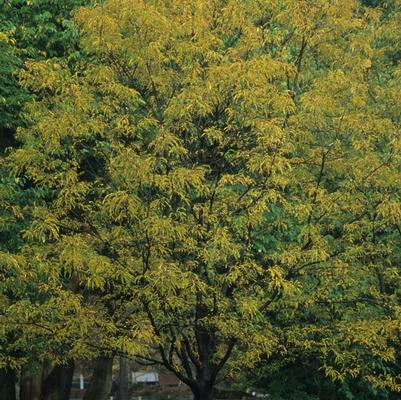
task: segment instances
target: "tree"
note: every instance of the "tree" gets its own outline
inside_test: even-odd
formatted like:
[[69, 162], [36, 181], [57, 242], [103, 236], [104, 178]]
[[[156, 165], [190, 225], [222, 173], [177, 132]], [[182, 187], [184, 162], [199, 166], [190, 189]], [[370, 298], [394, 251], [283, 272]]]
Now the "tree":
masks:
[[[30, 63], [22, 81], [39, 99], [28, 107], [31, 126], [18, 132], [23, 147], [12, 154], [7, 162], [14, 175], [44, 194], [41, 201], [26, 210], [29, 224], [23, 237], [29, 244], [22, 249], [30, 268], [49, 282], [45, 288], [50, 295], [73, 297], [90, 327], [79, 343], [88, 351], [88, 343], [109, 352], [117, 351], [165, 366], [190, 387], [196, 399], [209, 400], [217, 381], [274, 354], [278, 357], [293, 347], [313, 348], [329, 377], [336, 379], [359, 375], [379, 386], [399, 389], [396, 381], [386, 368], [397, 360], [390, 342], [396, 337], [397, 313], [385, 318], [386, 304], [379, 299], [373, 281], [378, 258], [393, 269], [397, 260], [386, 257], [394, 230], [382, 235], [378, 246], [377, 218], [390, 231], [391, 221], [386, 219], [399, 190], [399, 156], [398, 121], [380, 108], [383, 84], [372, 73], [388, 63], [372, 46], [371, 28], [381, 20], [377, 13], [363, 13], [356, 2], [260, 1], [120, 1], [110, 0], [97, 7], [82, 9], [76, 16], [87, 58], [77, 67], [62, 61]], [[140, 353], [139, 343], [152, 341], [160, 357]], [[45, 325], [54, 331], [62, 329], [53, 319]]]
[[[382, 61], [379, 50], [374, 50], [371, 30], [380, 14], [361, 10], [356, 3], [288, 2], [248, 2], [234, 11], [230, 2], [161, 3], [139, 2], [128, 8], [109, 2], [104, 7], [81, 13], [84, 41], [120, 74], [122, 82], [138, 91], [148, 104], [154, 124], [165, 140], [175, 140], [179, 148], [163, 148], [157, 154], [157, 170], [174, 180], [174, 171], [185, 168], [188, 181], [185, 185], [178, 193], [164, 194], [158, 185], [154, 191], [156, 199], [164, 204], [161, 213], [165, 222], [154, 222], [177, 232], [170, 243], [153, 232], [159, 229], [147, 222], [151, 234], [145, 235], [145, 283], [152, 288], [142, 301], [160, 344], [161, 361], [191, 387], [196, 397], [208, 398], [219, 370], [232, 355], [258, 359], [258, 352], [269, 352], [278, 341], [272, 321], [285, 320], [289, 331], [294, 329], [293, 322], [300, 322], [301, 336], [284, 333], [294, 345], [311, 341], [320, 350], [327, 373], [334, 379], [361, 373], [375, 384], [397, 390], [398, 385], [385, 371], [376, 379], [378, 358], [390, 363], [396, 362], [388, 339], [366, 342], [366, 335], [381, 337], [383, 323], [389, 330], [398, 319], [395, 313], [384, 323], [388, 309], [372, 297], [374, 266], [366, 258], [389, 260], [371, 244], [371, 227], [384, 204], [391, 204], [399, 189], [397, 122], [387, 113], [379, 112], [372, 91], [380, 90], [382, 83], [369, 80], [375, 68], [381, 73]], [[348, 358], [338, 372], [332, 358], [348, 351]], [[303, 307], [307, 308], [305, 320], [290, 318]], [[350, 334], [355, 345], [347, 348], [338, 345]], [[94, 30], [91, 20], [102, 20], [103, 30]], [[200, 168], [203, 174], [199, 183], [190, 174]], [[115, 210], [121, 215], [121, 198], [116, 196]], [[333, 314], [340, 317], [333, 328]], [[122, 189], [131, 188], [127, 178]], [[367, 354], [377, 354], [367, 363]]]
[[[37, 1], [29, 2], [18, 0], [5, 0], [0, 2], [0, 129], [0, 168], [2, 163], [3, 152], [11, 146], [17, 146], [14, 136], [17, 128], [27, 124], [22, 111], [24, 106], [31, 98], [32, 94], [22, 88], [19, 82], [18, 74], [24, 67], [24, 63], [29, 59], [43, 59], [57, 57], [66, 57], [71, 64], [80, 58], [77, 51], [78, 35], [71, 19], [74, 9], [83, 4], [83, 1]], [[1, 214], [1, 238], [5, 240], [0, 249], [15, 252], [18, 234], [18, 230], [23, 224], [18, 216], [14, 228], [10, 229], [10, 209], [5, 209]], [[10, 192], [17, 189], [8, 178], [5, 169], [1, 167], [1, 191], [7, 197], [2, 199], [2, 205], [7, 202]], [[2, 294], [6, 296], [15, 295], [20, 298], [21, 292], [5, 289], [6, 285], [2, 285]], [[11, 383], [10, 398], [15, 398], [14, 388], [15, 384], [14, 379], [7, 379], [1, 384]], [[9, 334], [4, 340], [9, 343], [17, 341], [17, 335]], [[11, 353], [16, 358], [23, 359], [22, 351], [14, 349]], [[17, 371], [9, 368], [3, 372], [6, 376], [16, 375]], [[20, 207], [24, 196], [20, 196], [13, 199]], [[56, 366], [54, 371], [56, 376], [64, 366]], [[15, 280], [14, 285], [20, 289], [23, 285]], [[14, 368], [18, 368], [16, 364], [11, 363]], [[5, 351], [6, 344], [1, 348]], [[29, 361], [35, 364], [37, 360]], [[27, 200], [25, 207], [29, 204]], [[5, 281], [9, 281], [8, 276]]]

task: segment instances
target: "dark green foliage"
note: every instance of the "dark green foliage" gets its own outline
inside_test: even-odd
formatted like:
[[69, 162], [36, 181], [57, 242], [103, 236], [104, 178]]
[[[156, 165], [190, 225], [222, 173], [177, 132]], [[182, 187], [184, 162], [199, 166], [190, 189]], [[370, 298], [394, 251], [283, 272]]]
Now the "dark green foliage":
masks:
[[361, 4], [364, 6], [371, 7], [384, 7], [386, 8], [394, 3], [394, 1], [390, 0], [391, 1], [381, 0], [361, 0]]
[[[13, 134], [16, 128], [23, 123], [20, 113], [22, 106], [28, 98], [27, 94], [23, 89], [19, 87], [16, 74], [22, 62], [18, 55], [18, 51], [10, 38], [4, 33], [3, 40], [0, 35], [0, 153], [6, 147], [12, 144]], [[0, 34], [2, 36], [1, 21], [0, 23]]]
[[0, 0], [0, 153], [9, 146], [14, 144], [14, 134], [17, 127], [25, 125], [25, 120], [21, 112], [24, 104], [30, 99], [30, 94], [19, 85], [18, 74], [28, 59], [46, 59], [54, 57], [67, 57], [71, 62], [79, 58], [78, 47], [78, 32], [71, 19], [75, 9], [88, 2], [81, 0]]
[[16, 46], [23, 51], [24, 58], [49, 58], [69, 55], [77, 48], [78, 40], [78, 32], [72, 22], [73, 12], [79, 7], [88, 2], [83, 0], [0, 0], [0, 7], [2, 12], [0, 17], [3, 25], [15, 32]]
[[324, 375], [316, 358], [302, 354], [296, 359], [287, 360], [287, 361], [278, 360], [271, 362], [267, 365], [262, 362], [259, 367], [247, 372], [242, 378], [242, 383], [239, 387], [243, 390], [251, 387], [259, 393], [269, 394], [269, 399], [276, 400], [384, 400], [398, 399], [397, 395], [393, 394], [386, 390], [376, 389], [362, 380], [357, 378], [353, 379], [348, 378], [343, 381], [333, 381]]

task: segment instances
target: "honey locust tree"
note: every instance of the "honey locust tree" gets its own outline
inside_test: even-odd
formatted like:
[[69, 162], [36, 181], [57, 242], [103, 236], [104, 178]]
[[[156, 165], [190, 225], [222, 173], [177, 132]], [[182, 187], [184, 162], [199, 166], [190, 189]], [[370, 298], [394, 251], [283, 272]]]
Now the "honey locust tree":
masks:
[[[152, 6], [148, 13], [139, 2], [134, 9], [127, 5], [125, 19], [138, 18], [144, 29], [153, 31], [151, 38], [131, 32], [129, 38], [135, 45], [119, 41], [113, 25], [101, 30], [99, 42], [86, 31], [98, 17], [99, 9], [82, 11], [78, 20], [85, 20], [83, 46], [98, 60], [73, 74], [66, 66], [48, 62], [30, 64], [23, 82], [43, 100], [32, 103], [28, 110], [32, 126], [18, 133], [22, 146], [7, 159], [13, 173], [26, 179], [27, 183], [45, 191], [46, 199], [26, 210], [32, 220], [24, 235], [28, 245], [20, 251], [31, 259], [30, 267], [48, 274], [49, 286], [56, 298], [68, 290], [71, 279], [81, 288], [83, 299], [99, 298], [97, 317], [100, 323], [107, 314], [125, 333], [125, 341], [118, 342], [115, 331], [108, 334], [115, 347], [133, 355], [129, 340], [136, 335], [135, 324], [143, 329], [150, 324], [164, 364], [189, 386], [197, 398], [209, 398], [218, 374], [234, 350], [246, 361], [256, 357], [259, 351], [269, 352], [276, 343], [269, 321], [262, 318], [260, 311], [281, 284], [280, 273], [274, 266], [257, 262], [250, 234], [263, 217], [268, 201], [280, 202], [280, 191], [286, 184], [289, 167], [285, 157], [286, 145], [279, 122], [293, 104], [287, 90], [274, 81], [285, 81], [287, 66], [264, 55], [241, 62], [247, 50], [240, 47], [219, 64], [218, 59], [225, 46], [209, 52], [209, 37], [198, 55], [198, 43], [180, 39], [179, 19], [171, 30], [166, 19], [158, 29], [159, 13]], [[168, 62], [164, 71], [151, 47], [152, 36], [160, 40], [162, 31], [169, 32], [174, 57]], [[205, 87], [202, 76], [208, 62], [215, 63], [211, 84]], [[267, 77], [255, 76], [255, 68], [266, 68]], [[95, 333], [92, 340], [102, 344], [103, 332]], [[114, 43], [120, 47], [118, 54], [107, 49]], [[266, 146], [271, 146], [269, 161], [264, 161]], [[118, 11], [120, 5], [110, 4], [108, 12]], [[202, 99], [210, 92], [210, 104]], [[152, 78], [155, 67], [160, 75]], [[63, 331], [56, 323], [50, 327]], [[230, 26], [228, 13], [224, 22]]]
[[[143, 256], [144, 274], [139, 294], [159, 342], [160, 361], [191, 387], [196, 398], [208, 398], [223, 366], [230, 372], [280, 348], [281, 339], [289, 346], [315, 346], [327, 372], [333, 378], [361, 375], [376, 383], [396, 389], [398, 384], [387, 374], [377, 375], [377, 360], [394, 362], [394, 354], [383, 331], [398, 320], [395, 314], [386, 320], [386, 309], [372, 297], [374, 269], [366, 260], [372, 249], [368, 230], [370, 216], [380, 213], [379, 206], [395, 196], [398, 183], [398, 125], [389, 115], [379, 112], [371, 93], [372, 59], [383, 64], [379, 51], [374, 55], [370, 33], [380, 13], [361, 9], [357, 2], [339, 2], [249, 1], [239, 5], [232, 2], [109, 2], [101, 7], [84, 10], [78, 15], [85, 45], [116, 73], [124, 84], [137, 90], [146, 104], [157, 142], [150, 149], [155, 165], [152, 173], [153, 195], [148, 198], [138, 193], [141, 204], [148, 203]], [[117, 195], [111, 205], [117, 217], [129, 211]], [[158, 181], [161, 176], [170, 189], [167, 195]], [[127, 171], [133, 162], [128, 155], [123, 166]], [[155, 205], [159, 207], [156, 220], [151, 217]], [[373, 354], [373, 360], [367, 364], [366, 357]], [[365, 341], [368, 335], [378, 340]], [[350, 341], [353, 346], [339, 346]]]
[[[397, 323], [397, 314], [384, 317], [385, 309], [372, 296], [375, 264], [365, 261], [372, 252], [369, 217], [378, 213], [380, 204], [396, 196], [398, 160], [397, 121], [374, 104], [371, 84], [379, 90], [380, 82], [370, 80], [374, 57], [368, 37], [376, 14], [364, 14], [356, 2], [260, 1], [109, 1], [97, 7], [81, 9], [76, 16], [87, 58], [80, 69], [72, 70], [66, 63], [31, 63], [23, 82], [42, 97], [28, 109], [33, 126], [19, 131], [22, 147], [8, 159], [15, 176], [24, 176], [30, 184], [48, 191], [45, 203], [27, 209], [32, 220], [25, 233], [28, 254], [39, 254], [41, 269], [64, 294], [72, 278], [86, 302], [97, 300], [98, 319], [112, 324], [106, 339], [99, 332], [93, 336], [105, 346], [138, 357], [138, 348], [134, 342], [142, 329], [151, 329], [158, 358], [142, 354], [142, 361], [162, 363], [190, 387], [196, 399], [209, 399], [218, 380], [275, 353], [278, 357], [293, 347], [313, 350], [330, 376], [338, 379], [358, 374], [384, 386], [398, 387], [389, 374], [377, 375], [377, 362], [394, 362], [394, 354], [383, 331]], [[386, 63], [378, 50], [376, 63]]]

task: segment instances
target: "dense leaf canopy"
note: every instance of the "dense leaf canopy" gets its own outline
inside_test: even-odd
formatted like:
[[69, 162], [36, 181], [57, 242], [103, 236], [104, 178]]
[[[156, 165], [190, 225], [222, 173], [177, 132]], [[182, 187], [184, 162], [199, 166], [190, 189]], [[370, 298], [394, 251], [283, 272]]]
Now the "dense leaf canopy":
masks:
[[[164, 365], [190, 387], [197, 399], [207, 399], [220, 377], [237, 375], [241, 369], [302, 353], [317, 360], [318, 367], [333, 380], [363, 379], [376, 388], [399, 391], [398, 368], [400, 309], [400, 149], [400, 47], [397, 34], [401, 23], [399, 6], [363, 8], [357, 1], [232, 0], [108, 0], [100, 5], [78, 9], [74, 19], [80, 34], [80, 57], [50, 58], [27, 61], [19, 75], [22, 90], [34, 96], [25, 109], [26, 123], [17, 130], [19, 146], [4, 161], [8, 173], [0, 197], [2, 224], [7, 240], [2, 253], [1, 317], [3, 334], [17, 337], [11, 346], [25, 354], [35, 340], [35, 357], [87, 357], [118, 352]], [[0, 36], [9, 65], [14, 65], [13, 35]], [[57, 53], [60, 41], [61, 32], [51, 44]], [[32, 35], [39, 44], [41, 36], [35, 31]]]

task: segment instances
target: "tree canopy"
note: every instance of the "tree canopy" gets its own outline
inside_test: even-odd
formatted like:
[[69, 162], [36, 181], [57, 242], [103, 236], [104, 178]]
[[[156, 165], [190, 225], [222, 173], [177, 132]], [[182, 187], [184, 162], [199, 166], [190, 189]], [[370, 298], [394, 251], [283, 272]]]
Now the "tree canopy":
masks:
[[[5, 341], [24, 355], [36, 340], [35, 357], [62, 359], [120, 353], [164, 366], [190, 387], [196, 399], [208, 400], [219, 380], [236, 376], [242, 370], [304, 355], [334, 381], [362, 380], [376, 390], [400, 391], [399, 362], [400, 164], [400, 51], [397, 34], [401, 21], [398, 3], [367, 8], [356, 1], [232, 0], [111, 0], [78, 9], [74, 17], [76, 27], [56, 34], [53, 42], [42, 42], [46, 30], [20, 36], [48, 52], [27, 62], [19, 74], [19, 90], [31, 94], [15, 139], [21, 144], [4, 161], [7, 174], [0, 197], [2, 229], [8, 243], [3, 247], [2, 298], [3, 338], [15, 334], [17, 339]], [[9, 66], [18, 65], [11, 32], [0, 37]], [[76, 35], [80, 31], [79, 57], [72, 58]], [[18, 358], [8, 352], [4, 364]], [[69, 55], [55, 58], [58, 50]], [[66, 45], [59, 42], [68, 35]]]

